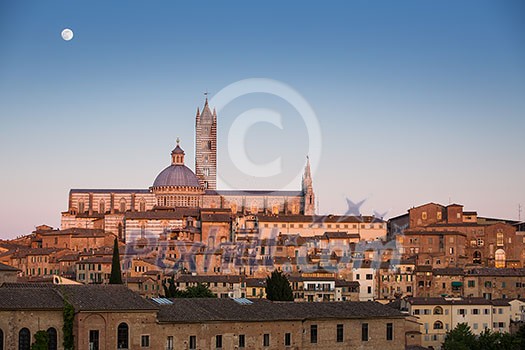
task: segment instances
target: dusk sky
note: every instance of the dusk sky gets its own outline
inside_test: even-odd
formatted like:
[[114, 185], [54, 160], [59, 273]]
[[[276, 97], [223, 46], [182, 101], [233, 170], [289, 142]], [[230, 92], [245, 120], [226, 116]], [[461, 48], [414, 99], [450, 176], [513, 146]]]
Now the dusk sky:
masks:
[[[262, 78], [280, 82], [302, 96], [315, 112], [322, 140], [313, 146], [307, 131], [312, 127], [284, 96], [253, 92], [239, 97], [218, 113], [219, 172], [222, 176], [222, 188], [300, 189], [300, 182], [294, 176], [303, 170], [307, 154], [311, 154], [319, 213], [344, 214], [348, 198], [355, 202], [363, 200], [362, 214], [386, 213], [386, 218], [405, 213], [408, 208], [429, 202], [459, 203], [483, 216], [518, 219], [518, 204], [525, 206], [525, 1], [512, 1], [261, 1], [40, 1], [3, 0], [0, 4], [0, 185], [0, 239], [30, 233], [40, 223], [60, 227], [60, 213], [67, 209], [70, 188], [149, 188], [158, 173], [170, 163], [170, 153], [178, 136], [186, 153], [186, 164], [194, 170], [194, 132], [196, 108], [204, 103], [203, 92], [208, 91], [211, 102], [228, 85], [248, 79]], [[246, 154], [253, 164], [266, 164], [280, 157], [284, 175], [265, 178], [242, 173], [228, 147], [231, 136], [240, 138]], [[263, 121], [252, 125], [244, 136], [229, 134], [239, 115], [256, 108]], [[264, 121], [270, 109], [281, 115], [281, 128]], [[72, 28], [75, 37], [67, 42], [59, 35], [64, 28]]]

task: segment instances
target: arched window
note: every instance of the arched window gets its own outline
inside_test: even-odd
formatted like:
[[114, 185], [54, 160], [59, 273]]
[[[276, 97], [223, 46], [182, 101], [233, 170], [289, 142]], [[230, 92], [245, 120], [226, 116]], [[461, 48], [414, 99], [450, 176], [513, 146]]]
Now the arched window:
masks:
[[481, 264], [482, 260], [482, 256], [480, 251], [475, 251], [473, 254], [473, 263], [476, 264]]
[[47, 331], [49, 339], [48, 342], [48, 350], [57, 350], [57, 332], [55, 328], [52, 327], [47, 330]]
[[120, 212], [125, 212], [126, 210], [126, 201], [123, 197], [120, 201]]
[[99, 205], [99, 213], [103, 213], [101, 214], [105, 213], [105, 204], [104, 200], [100, 200]]
[[18, 340], [19, 345], [18, 349], [21, 350], [30, 350], [31, 341], [31, 337], [30, 332], [28, 328], [22, 328], [19, 332], [19, 342]]
[[443, 310], [442, 307], [438, 306], [436, 306], [433, 311], [433, 314], [436, 315], [441, 315], [443, 314]]
[[127, 324], [126, 323], [122, 323], [118, 325], [117, 336], [117, 348], [120, 349], [128, 349], [129, 347], [129, 328]]
[[3, 331], [4, 330], [0, 329], [0, 350], [3, 350], [4, 348], [3, 343], [4, 345], [4, 338]]
[[495, 267], [498, 268], [505, 268], [506, 264], [505, 263], [506, 259], [506, 255], [504, 250], [502, 249], [498, 249], [495, 253]]
[[145, 212], [146, 210], [146, 204], [144, 199], [140, 199], [139, 206], [139, 211], [141, 212]]
[[433, 325], [433, 329], [443, 329], [443, 323], [440, 321], [436, 321]]

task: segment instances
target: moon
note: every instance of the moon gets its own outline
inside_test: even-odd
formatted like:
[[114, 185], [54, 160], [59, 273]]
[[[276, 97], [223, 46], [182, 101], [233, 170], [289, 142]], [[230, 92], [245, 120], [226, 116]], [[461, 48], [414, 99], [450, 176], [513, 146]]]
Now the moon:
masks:
[[74, 34], [72, 30], [68, 28], [66, 28], [62, 30], [61, 35], [62, 39], [66, 41], [70, 41], [73, 38]]

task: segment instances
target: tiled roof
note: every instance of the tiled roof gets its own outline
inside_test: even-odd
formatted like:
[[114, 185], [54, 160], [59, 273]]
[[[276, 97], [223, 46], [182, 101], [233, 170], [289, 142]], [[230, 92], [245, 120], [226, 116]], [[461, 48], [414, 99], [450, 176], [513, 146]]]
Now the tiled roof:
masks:
[[216, 190], [215, 193], [224, 196], [276, 196], [280, 197], [284, 196], [289, 197], [298, 197], [302, 196], [302, 191], [297, 191], [277, 190], [271, 191], [273, 190]]
[[317, 224], [320, 223], [357, 223], [384, 223], [385, 221], [380, 219], [373, 216], [353, 216], [331, 215], [327, 215], [322, 217], [318, 217], [309, 215], [257, 215], [259, 222], [296, 222]]
[[16, 268], [9, 265], [8, 265], [1, 263], [0, 264], [0, 271], [12, 271], [17, 272], [15, 271], [20, 271], [20, 270]]
[[155, 304], [143, 298], [138, 294], [130, 290], [125, 285], [58, 285], [39, 283], [4, 283], [0, 289], [0, 309], [47, 309], [54, 308], [61, 309], [64, 304], [64, 298], [73, 305], [76, 311], [125, 311], [129, 310], [140, 311], [156, 310], [157, 308]]
[[336, 281], [335, 279], [335, 287], [356, 287], [356, 288], [360, 287], [360, 283], [357, 281], [349, 281], [337, 279]]
[[136, 212], [125, 212], [125, 218], [128, 219], [182, 219], [189, 216], [198, 217], [200, 212], [199, 209], [189, 208], [177, 208], [174, 210], [158, 210], [142, 212], [134, 211]]
[[229, 214], [223, 213], [201, 213], [201, 221], [204, 222], [230, 222], [231, 218]]
[[61, 285], [54, 288], [73, 305], [76, 311], [99, 311], [97, 310], [111, 311], [132, 310], [139, 311], [156, 310], [156, 305], [149, 301], [143, 298], [138, 294], [130, 290], [125, 285]]
[[186, 283], [190, 282], [201, 283], [213, 283], [217, 282], [222, 283], [239, 283], [245, 280], [245, 276], [235, 275], [195, 275], [197, 276], [189, 275], [182, 275], [176, 278], [175, 282], [182, 282]]
[[484, 298], [479, 297], [475, 298], [454, 298], [432, 297], [410, 297], [406, 299], [410, 304], [415, 305], [492, 305], [492, 301]]
[[44, 236], [67, 235], [72, 235], [78, 237], [92, 237], [96, 236], [99, 237], [103, 237], [112, 234], [101, 229], [97, 229], [75, 228], [67, 228], [69, 229], [59, 230], [47, 231], [41, 234]]
[[466, 271], [466, 275], [487, 276], [525, 276], [525, 268], [496, 268], [486, 267], [484, 268], [476, 268], [470, 269]]
[[85, 258], [76, 262], [76, 264], [84, 264], [88, 263], [99, 264], [111, 264], [112, 262], [112, 256], [106, 255], [108, 256], [94, 256]]
[[151, 192], [147, 189], [71, 189], [69, 194], [76, 193], [110, 193], [121, 194], [130, 193], [128, 194], [137, 193], [149, 193]]
[[210, 321], [267, 321], [290, 320], [320, 319], [335, 318], [339, 319], [360, 318], [372, 318], [376, 317], [391, 318], [405, 317], [398, 311], [375, 302], [330, 302], [308, 303], [282, 302], [273, 302], [262, 299], [250, 299], [252, 304], [240, 304], [231, 299], [223, 298], [218, 299], [212, 298], [204, 298], [202, 299], [172, 299], [173, 305], [161, 305], [158, 317], [159, 322], [184, 323], [196, 323]]
[[249, 287], [265, 287], [266, 285], [266, 279], [264, 278], [247, 278], [246, 281], [246, 286]]
[[434, 276], [435, 275], [452, 275], [459, 276], [464, 275], [464, 270], [461, 268], [451, 267], [447, 267], [449, 268], [436, 268], [432, 270]]
[[25, 288], [16, 287], [10, 288], [0, 287], [0, 310], [17, 310], [21, 309], [32, 310], [59, 310], [63, 308], [64, 303], [61, 297], [52, 288], [35, 286], [31, 288], [23, 287]]

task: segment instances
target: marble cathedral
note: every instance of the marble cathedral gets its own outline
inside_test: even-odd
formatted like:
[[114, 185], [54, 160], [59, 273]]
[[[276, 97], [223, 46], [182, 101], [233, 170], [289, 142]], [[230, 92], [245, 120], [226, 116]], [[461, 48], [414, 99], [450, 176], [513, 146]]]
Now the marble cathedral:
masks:
[[203, 237], [207, 223], [221, 228], [218, 232], [221, 241], [232, 240], [233, 223], [236, 217], [246, 215], [315, 215], [315, 195], [313, 189], [309, 162], [307, 161], [303, 177], [301, 190], [294, 191], [282, 190], [217, 190], [217, 115], [215, 109], [211, 111], [207, 98], [201, 113], [197, 108], [195, 134], [195, 172], [185, 165], [185, 154], [178, 141], [171, 153], [171, 164], [158, 174], [151, 187], [144, 189], [70, 189], [68, 210], [62, 213], [61, 224], [62, 229], [75, 227], [101, 229], [117, 234], [122, 240], [131, 240], [149, 235], [169, 234], [171, 239], [178, 239], [207, 242], [208, 237]]

